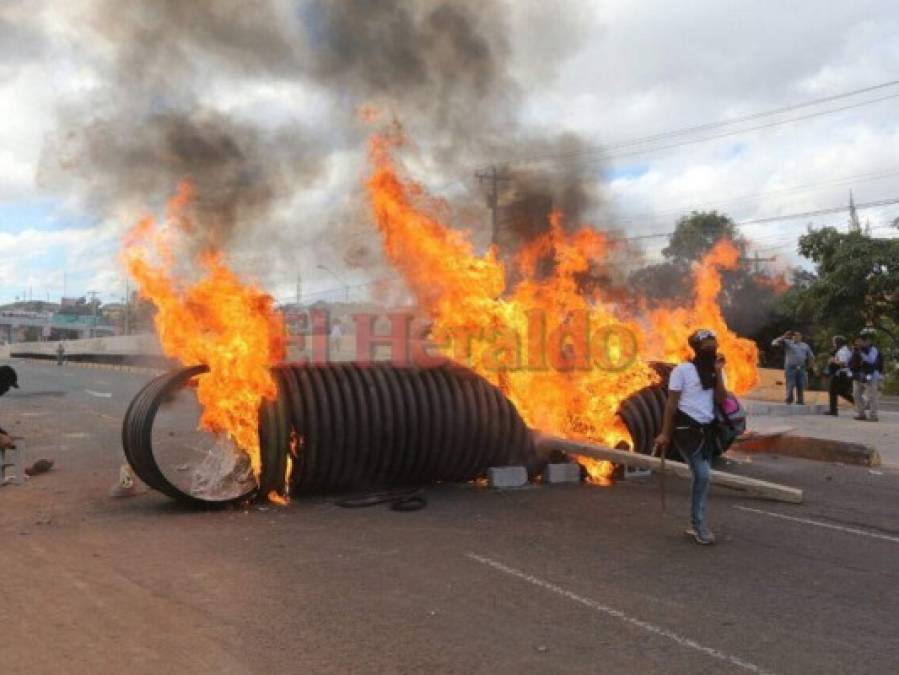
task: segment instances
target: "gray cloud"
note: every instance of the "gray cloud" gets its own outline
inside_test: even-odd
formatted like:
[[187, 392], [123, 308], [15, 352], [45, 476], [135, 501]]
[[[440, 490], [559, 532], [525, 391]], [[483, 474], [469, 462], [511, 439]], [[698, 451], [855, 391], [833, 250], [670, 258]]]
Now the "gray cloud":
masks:
[[[203, 172], [217, 228], [239, 234], [264, 226], [265, 237], [241, 237], [239, 242], [284, 251], [297, 239], [306, 244], [306, 266], [336, 241], [370, 230], [358, 201], [363, 134], [354, 114], [361, 103], [373, 103], [404, 121], [414, 142], [416, 174], [435, 188], [457, 180], [450, 194], [466, 227], [486, 223], [483, 195], [471, 175], [478, 166], [562, 148], [570, 132], [586, 150], [607, 142], [739, 115], [891, 79], [899, 69], [899, 12], [892, 0], [869, 0], [824, 7], [817, 3], [701, 1], [684, 5], [659, 0], [547, 3], [535, 0], [370, 2], [328, 1], [207, 2], [75, 0], [66, 3], [13, 0], [0, 4], [1, 79], [34, 67], [4, 90], [11, 126], [0, 134], [0, 165], [14, 168], [21, 184], [30, 158], [19, 147], [49, 135], [40, 176], [49, 192], [79, 194], [99, 211], [120, 199], [154, 205], [186, 171]], [[850, 186], [859, 200], [894, 196], [889, 179], [783, 193], [784, 188], [892, 168], [899, 134], [892, 103], [759, 133], [621, 159], [543, 166], [544, 174], [512, 168], [522, 180], [504, 196], [512, 204], [522, 195], [545, 195], [600, 226], [614, 222], [608, 199], [621, 214], [648, 213], [626, 224], [634, 234], [670, 229], [682, 208], [720, 207], [738, 219], [833, 205], [845, 200]], [[747, 229], [750, 236], [775, 243], [805, 228], [803, 222]], [[48, 86], [61, 90], [55, 130], [40, 125]], [[542, 208], [524, 209], [525, 221], [539, 222]], [[183, 149], [198, 146], [207, 163]], [[610, 180], [598, 186], [602, 166]]]
[[[185, 177], [195, 181], [200, 197], [197, 207], [207, 237], [221, 244], [239, 232], [264, 226], [280, 201], [313, 184], [329, 164], [331, 153], [360, 146], [364, 132], [355, 115], [362, 104], [371, 104], [405, 123], [427, 162], [442, 172], [467, 171], [478, 158], [518, 150], [523, 89], [511, 74], [511, 39], [508, 2], [479, 3], [469, 0], [377, 1], [348, 0], [289, 2], [273, 0], [184, 2], [165, 0], [122, 3], [111, 0], [81, 0], [77, 21], [69, 23], [69, 42], [89, 51], [82, 55], [96, 81], [89, 93], [60, 108], [59, 125], [43, 153], [38, 179], [47, 189], [74, 191], [93, 208], [109, 210], [119, 203], [156, 202]], [[240, 116], [216, 106], [213, 94], [260, 85], [324, 90], [333, 102], [324, 128], [311, 128], [294, 118], [280, 124], [264, 109], [243, 111]]]

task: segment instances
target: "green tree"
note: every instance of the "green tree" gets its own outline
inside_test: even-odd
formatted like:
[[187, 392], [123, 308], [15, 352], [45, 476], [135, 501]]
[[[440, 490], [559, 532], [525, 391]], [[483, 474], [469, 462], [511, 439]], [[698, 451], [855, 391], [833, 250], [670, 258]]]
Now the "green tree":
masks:
[[629, 277], [629, 286], [634, 292], [634, 297], [647, 298], [653, 300], [668, 300], [680, 297], [689, 292], [691, 287], [691, 278], [688, 265], [670, 262], [664, 262], [659, 264], [646, 266], [635, 271]]
[[[731, 218], [716, 211], [693, 211], [677, 220], [674, 232], [670, 235], [668, 244], [662, 251], [665, 261], [645, 267], [631, 274], [629, 281], [631, 287], [639, 296], [655, 300], [675, 300], [692, 292], [691, 266], [698, 261], [722, 238], [728, 238], [734, 242], [741, 254], [745, 256], [746, 244]], [[745, 269], [723, 273], [726, 294], [745, 288], [752, 294], [754, 287], [751, 276]]]
[[712, 211], [693, 211], [688, 215], [679, 219], [666, 247], [661, 253], [669, 262], [688, 265], [699, 260], [722, 238], [730, 238], [744, 256], [747, 242], [740, 234], [735, 223], [727, 215]]
[[899, 318], [899, 239], [879, 239], [862, 232], [841, 233], [831, 226], [818, 229], [811, 229], [799, 239], [799, 252], [816, 265], [816, 280], [801, 292], [799, 302], [818, 323], [834, 332], [849, 334], [864, 326], [872, 326], [897, 339], [891, 328]]

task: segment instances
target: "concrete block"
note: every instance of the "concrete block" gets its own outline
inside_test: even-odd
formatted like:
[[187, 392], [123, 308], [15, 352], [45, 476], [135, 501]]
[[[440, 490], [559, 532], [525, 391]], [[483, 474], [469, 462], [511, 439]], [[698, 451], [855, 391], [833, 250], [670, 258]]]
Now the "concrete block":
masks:
[[569, 483], [580, 483], [582, 478], [580, 465], [576, 463], [551, 463], [546, 466], [543, 475], [546, 483], [550, 484]]
[[503, 467], [492, 467], [488, 469], [487, 474], [490, 487], [497, 488], [512, 488], [521, 487], [527, 484], [528, 480], [527, 472], [524, 466], [507, 466]]

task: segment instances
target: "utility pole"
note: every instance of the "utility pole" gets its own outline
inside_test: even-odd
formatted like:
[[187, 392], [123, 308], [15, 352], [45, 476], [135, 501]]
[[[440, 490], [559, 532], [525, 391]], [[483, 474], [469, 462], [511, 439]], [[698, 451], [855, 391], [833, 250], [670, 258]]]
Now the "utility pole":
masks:
[[296, 286], [296, 302], [297, 310], [299, 310], [301, 299], [301, 275], [298, 271], [297, 275]]
[[777, 257], [773, 256], [765, 258], [759, 257], [758, 251], [756, 251], [753, 257], [746, 257], [740, 258], [740, 262], [745, 264], [748, 263], [752, 264], [754, 268], [754, 274], [758, 276], [761, 272], [760, 262], [772, 262], [776, 261]]
[[849, 230], [852, 232], [861, 232], [861, 229], [856, 207], [854, 201], [852, 190], [850, 190], [849, 209]]
[[475, 174], [480, 184], [487, 184], [487, 193], [486, 200], [487, 206], [491, 211], [491, 235], [490, 244], [496, 244], [498, 225], [498, 205], [500, 188], [501, 184], [511, 181], [511, 177], [507, 173], [505, 169], [492, 165], [487, 171], [480, 171]]

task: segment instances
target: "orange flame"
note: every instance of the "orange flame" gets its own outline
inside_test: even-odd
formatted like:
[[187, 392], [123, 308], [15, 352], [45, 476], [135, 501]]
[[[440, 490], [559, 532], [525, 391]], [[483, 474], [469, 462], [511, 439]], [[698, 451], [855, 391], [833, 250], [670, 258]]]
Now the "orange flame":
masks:
[[[616, 416], [617, 405], [628, 394], [656, 380], [653, 370], [635, 355], [642, 333], [638, 323], [617, 318], [614, 308], [579, 293], [575, 275], [587, 269], [592, 258], [600, 256], [607, 246], [604, 236], [586, 228], [569, 237], [563, 232], [561, 213], [553, 213], [550, 231], [521, 254], [518, 264], [523, 280], [507, 289], [504, 268], [493, 248], [477, 256], [467, 235], [444, 224], [448, 209], [443, 202], [427, 197], [418, 184], [400, 179], [391, 154], [404, 140], [398, 129], [390, 135], [374, 135], [370, 140], [370, 157], [374, 170], [368, 181], [369, 197], [389, 260], [402, 274], [421, 306], [433, 321], [433, 335], [444, 355], [457, 359], [502, 388], [531, 428], [613, 444], [628, 435]], [[553, 256], [556, 273], [544, 279], [537, 278], [536, 262], [543, 254]], [[600, 355], [609, 367], [597, 367], [589, 348], [590, 343], [613, 347]], [[591, 462], [587, 469], [598, 476], [610, 473], [610, 463]]]
[[[549, 231], [525, 248], [512, 262], [518, 282], [507, 286], [505, 268], [493, 247], [478, 256], [467, 233], [448, 227], [449, 211], [447, 203], [428, 196], [419, 184], [400, 177], [392, 155], [406, 140], [397, 125], [390, 132], [371, 136], [368, 153], [373, 169], [367, 184], [369, 199], [389, 262], [400, 271], [419, 304], [433, 322], [432, 336], [442, 354], [465, 364], [501, 388], [533, 429], [614, 445], [630, 438], [616, 413], [621, 400], [658, 379], [648, 362], [649, 357], [679, 360], [689, 355], [686, 338], [695, 327], [706, 326], [718, 331], [732, 387], [742, 392], [755, 381], [755, 345], [728, 330], [716, 301], [721, 289], [720, 271], [737, 265], [737, 250], [728, 243], [719, 244], [695, 270], [695, 296], [691, 307], [651, 311], [648, 316], [632, 317], [598, 295], [582, 293], [575, 277], [593, 265], [601, 265], [611, 243], [600, 233], [586, 227], [570, 235], [564, 231], [562, 213], [551, 214]], [[612, 463], [578, 458], [592, 477], [598, 481], [612, 474]], [[552, 274], [540, 277], [537, 263], [549, 257], [554, 262]], [[645, 328], [653, 328], [651, 337], [645, 334]]]
[[192, 260], [199, 273], [197, 281], [178, 273], [179, 260], [176, 253], [187, 246], [187, 237], [193, 226], [186, 210], [194, 194], [191, 185], [183, 182], [169, 203], [166, 221], [160, 225], [151, 216], [141, 220], [126, 237], [123, 258], [130, 275], [138, 282], [140, 295], [153, 303], [157, 309], [155, 324], [164, 353], [185, 365], [206, 364], [210, 372], [199, 377], [197, 396], [202, 406], [200, 428], [229, 437], [249, 458], [254, 475], [258, 478], [261, 466], [258, 430], [258, 409], [263, 398], [274, 399], [278, 390], [268, 367], [283, 358], [285, 349], [283, 320], [273, 309], [273, 299], [254, 285], [244, 283], [225, 263], [218, 250], [203, 250]]
[[753, 280], [760, 286], [767, 287], [776, 295], [780, 296], [787, 292], [790, 288], [790, 284], [786, 277], [786, 272], [781, 271], [770, 275], [761, 273], [753, 275]]
[[758, 349], [754, 342], [736, 335], [727, 325], [722, 314], [718, 300], [722, 287], [721, 270], [735, 270], [739, 262], [739, 251], [730, 240], [721, 239], [694, 268], [694, 293], [692, 305], [686, 307], [658, 308], [649, 312], [649, 319], [653, 328], [650, 350], [666, 361], [678, 362], [693, 357], [686, 339], [698, 328], [707, 328], [715, 331], [718, 337], [719, 350], [726, 358], [725, 370], [728, 388], [738, 394], [742, 394], [753, 388], [758, 382]]

